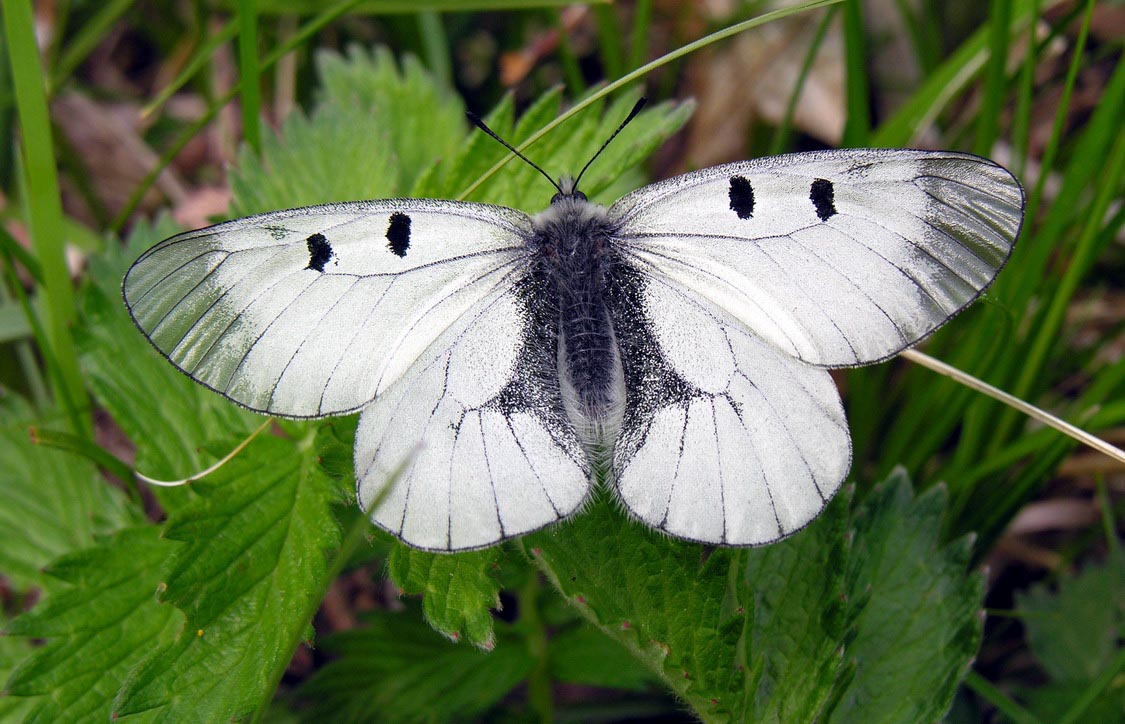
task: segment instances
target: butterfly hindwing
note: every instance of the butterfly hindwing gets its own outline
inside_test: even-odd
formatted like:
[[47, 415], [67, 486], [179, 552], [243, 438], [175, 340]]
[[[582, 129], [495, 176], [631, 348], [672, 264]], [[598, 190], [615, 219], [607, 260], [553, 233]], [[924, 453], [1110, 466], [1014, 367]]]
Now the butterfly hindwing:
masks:
[[398, 199], [325, 205], [254, 216], [175, 236], [148, 250], [130, 269], [123, 283], [124, 299], [138, 327], [169, 360], [193, 379], [255, 411], [290, 417], [318, 417], [357, 410], [400, 377], [438, 336], [526, 258], [530, 219], [520, 212], [489, 205], [413, 199]]
[[865, 364], [885, 359], [922, 339], [977, 297], [1005, 263], [1020, 229], [1023, 203], [1022, 189], [1008, 171], [986, 159], [960, 153], [893, 150], [840, 150], [771, 157], [713, 167], [645, 187], [622, 198], [609, 211], [619, 230], [618, 245], [630, 264], [692, 290], [789, 355], [815, 365], [831, 367]]
[[413, 547], [443, 552], [479, 548], [546, 526], [575, 512], [585, 499], [590, 487], [590, 466], [573, 426], [563, 410], [557, 371], [557, 312], [543, 302], [541, 288], [532, 276], [515, 273], [444, 333], [410, 371], [361, 413], [355, 453], [359, 500], [377, 524]]
[[697, 295], [660, 276], [626, 268], [619, 270], [611, 299], [628, 390], [625, 417], [613, 456], [614, 486], [623, 503], [645, 523], [675, 536], [713, 544], [750, 545], [772, 542], [803, 527], [820, 512], [845, 478], [850, 464], [851, 443], [838, 392], [827, 372], [794, 360]]

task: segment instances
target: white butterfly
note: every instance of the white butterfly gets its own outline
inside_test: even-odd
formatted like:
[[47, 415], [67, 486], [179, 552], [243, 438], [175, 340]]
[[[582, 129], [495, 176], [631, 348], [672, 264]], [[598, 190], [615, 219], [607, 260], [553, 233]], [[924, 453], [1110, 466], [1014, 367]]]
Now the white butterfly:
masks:
[[[594, 467], [608, 468], [606, 478], [633, 516], [671, 535], [713, 544], [754, 545], [776, 541], [809, 523], [839, 488], [850, 467], [851, 443], [838, 392], [826, 369], [884, 361], [922, 339], [979, 296], [1006, 261], [1020, 229], [1024, 194], [1012, 174], [988, 160], [963, 153], [901, 150], [843, 150], [784, 155], [712, 167], [641, 188], [606, 208], [591, 202], [566, 178], [546, 211], [534, 216], [494, 205], [423, 199], [395, 199], [313, 206], [248, 217], [172, 237], [143, 254], [124, 277], [124, 299], [138, 327], [174, 365], [200, 383], [255, 411], [298, 419], [362, 412], [354, 446], [358, 496], [378, 525], [412, 546], [439, 552], [478, 548], [549, 525], [577, 511], [590, 494]], [[402, 466], [402, 475], [380, 499], [386, 480]]]

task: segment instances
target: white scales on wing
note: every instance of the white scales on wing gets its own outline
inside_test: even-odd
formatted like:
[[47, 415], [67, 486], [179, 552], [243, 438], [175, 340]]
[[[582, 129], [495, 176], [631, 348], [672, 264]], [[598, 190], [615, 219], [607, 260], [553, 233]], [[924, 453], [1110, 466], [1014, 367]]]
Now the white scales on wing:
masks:
[[642, 188], [607, 209], [587, 201], [575, 181], [563, 180], [548, 210], [533, 218], [504, 207], [436, 200], [400, 199], [311, 207], [256, 216], [173, 237], [142, 255], [126, 275], [123, 294], [134, 320], [154, 345], [187, 375], [249, 408], [281, 416], [318, 417], [363, 409], [354, 447], [358, 498], [376, 523], [410, 545], [443, 552], [481, 547], [546, 526], [577, 511], [591, 490], [593, 469], [608, 468], [608, 482], [635, 517], [672, 535], [714, 544], [757, 546], [801, 529], [821, 511], [846, 478], [852, 448], [838, 393], [825, 368], [878, 362], [918, 342], [983, 293], [1009, 256], [1022, 219], [1023, 190], [1008, 172], [984, 158], [948, 152], [845, 150], [781, 156], [705, 169]]

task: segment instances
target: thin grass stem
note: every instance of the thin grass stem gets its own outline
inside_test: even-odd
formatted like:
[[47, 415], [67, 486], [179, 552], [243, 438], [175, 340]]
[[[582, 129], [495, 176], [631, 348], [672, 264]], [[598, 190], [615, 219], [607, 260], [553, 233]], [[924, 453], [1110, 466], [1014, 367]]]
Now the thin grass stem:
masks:
[[49, 375], [56, 384], [54, 391], [68, 418], [75, 434], [89, 437], [92, 433], [88, 399], [79, 367], [71, 330], [75, 314], [73, 289], [65, 258], [63, 218], [59, 185], [44, 84], [30, 3], [26, 0], [3, 0], [4, 25], [22, 140], [23, 160], [23, 198], [27, 211], [28, 226], [37, 258], [43, 274], [41, 289], [47, 317], [46, 333], [57, 375]]

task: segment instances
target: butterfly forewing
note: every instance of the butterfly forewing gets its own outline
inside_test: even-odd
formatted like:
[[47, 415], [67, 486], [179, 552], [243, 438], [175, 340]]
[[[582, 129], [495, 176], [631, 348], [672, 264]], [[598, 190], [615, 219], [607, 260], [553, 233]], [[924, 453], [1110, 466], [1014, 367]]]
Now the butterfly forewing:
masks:
[[403, 199], [308, 207], [251, 217], [172, 237], [146, 252], [130, 269], [123, 284], [125, 301], [136, 323], [156, 347], [189, 376], [252, 410], [293, 417], [316, 417], [358, 410], [401, 376], [440, 334], [493, 289], [500, 279], [526, 264], [525, 238], [531, 221], [522, 213], [501, 207], [443, 201]]
[[843, 150], [780, 156], [714, 167], [645, 187], [619, 200], [609, 211], [619, 228], [618, 246], [625, 259], [642, 270], [691, 289], [747, 326], [758, 336], [798, 359], [821, 366], [846, 366], [880, 361], [919, 341], [980, 295], [1006, 261], [1021, 225], [1023, 200], [1021, 187], [1007, 171], [991, 162], [968, 154], [891, 150]]

